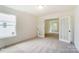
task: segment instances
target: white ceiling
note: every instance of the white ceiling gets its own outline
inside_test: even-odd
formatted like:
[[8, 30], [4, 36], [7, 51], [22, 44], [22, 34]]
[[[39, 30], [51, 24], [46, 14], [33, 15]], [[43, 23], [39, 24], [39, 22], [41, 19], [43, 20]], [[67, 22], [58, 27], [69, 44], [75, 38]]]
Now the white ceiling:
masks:
[[39, 5], [7, 5], [6, 7], [12, 8], [16, 10], [27, 12], [36, 16], [41, 16], [46, 15], [50, 13], [59, 12], [63, 11], [74, 10], [72, 9], [76, 6], [70, 5], [43, 5], [44, 8], [40, 10], [38, 8]]

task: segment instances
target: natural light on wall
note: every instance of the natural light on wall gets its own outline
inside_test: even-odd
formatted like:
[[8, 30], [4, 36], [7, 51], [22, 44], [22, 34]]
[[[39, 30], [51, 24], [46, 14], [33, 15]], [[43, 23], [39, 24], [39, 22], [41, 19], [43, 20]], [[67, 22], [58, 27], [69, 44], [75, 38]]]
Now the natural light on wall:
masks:
[[0, 14], [0, 39], [5, 38], [16, 36], [16, 17], [17, 16], [8, 14], [0, 13]]
[[49, 32], [57, 32], [57, 20], [54, 20], [50, 21], [50, 25], [49, 23], [50, 27]]

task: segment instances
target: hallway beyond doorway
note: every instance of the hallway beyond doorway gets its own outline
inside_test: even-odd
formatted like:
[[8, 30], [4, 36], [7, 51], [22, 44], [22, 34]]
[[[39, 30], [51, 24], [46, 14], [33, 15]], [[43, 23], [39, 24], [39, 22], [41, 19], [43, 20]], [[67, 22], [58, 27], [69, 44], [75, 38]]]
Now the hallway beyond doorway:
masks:
[[55, 39], [59, 40], [59, 34], [53, 33], [47, 33], [49, 34], [45, 34], [45, 38]]

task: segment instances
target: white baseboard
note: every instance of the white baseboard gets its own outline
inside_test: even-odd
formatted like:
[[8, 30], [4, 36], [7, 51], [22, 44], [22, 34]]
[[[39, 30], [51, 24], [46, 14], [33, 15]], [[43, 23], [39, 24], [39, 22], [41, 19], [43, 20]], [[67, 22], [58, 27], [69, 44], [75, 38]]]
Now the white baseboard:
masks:
[[69, 43], [72, 42], [67, 40], [62, 39], [58, 39], [61, 41]]

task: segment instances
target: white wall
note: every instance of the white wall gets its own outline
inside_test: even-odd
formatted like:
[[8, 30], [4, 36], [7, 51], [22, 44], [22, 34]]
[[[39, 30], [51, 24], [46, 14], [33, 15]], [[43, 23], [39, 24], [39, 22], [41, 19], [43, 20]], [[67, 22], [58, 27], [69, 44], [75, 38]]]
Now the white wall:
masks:
[[77, 6], [75, 12], [75, 28], [74, 33], [75, 31], [74, 36], [75, 34], [74, 40], [76, 48], [79, 50], [79, 6]]
[[[73, 14], [73, 10], [69, 10], [71, 11], [66, 11], [62, 12], [52, 13], [45, 16], [40, 17], [38, 24], [39, 23], [38, 25], [39, 31], [41, 34], [42, 35], [37, 34], [39, 35], [37, 36], [44, 37], [45, 31], [44, 27], [45, 29], [45, 20], [48, 19], [59, 18], [59, 19], [63, 16], [72, 16], [72, 17], [73, 19]], [[72, 19], [72, 21], [74, 20]], [[72, 37], [73, 37], [73, 36], [72, 35]]]
[[[4, 10], [4, 11], [0, 11], [1, 13], [10, 13], [10, 14], [13, 14], [16, 15], [16, 22], [18, 22], [16, 23], [16, 34], [18, 35], [16, 37], [10, 37], [10, 38], [0, 39], [0, 48], [7, 45], [12, 44], [19, 41], [26, 40], [31, 38], [36, 37], [36, 19], [35, 16], [29, 14], [24, 12], [21, 12], [21, 11], [14, 11], [14, 10], [5, 7], [1, 7], [1, 9], [3, 8], [3, 9], [6, 8], [6, 11]], [[8, 10], [9, 10], [9, 11]], [[4, 11], [5, 11], [5, 12]], [[6, 12], [7, 11], [7, 12]], [[14, 12], [13, 11], [14, 11]], [[12, 12], [12, 13], [11, 13]]]

